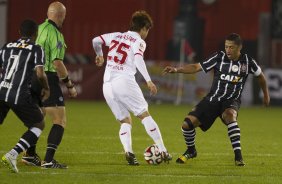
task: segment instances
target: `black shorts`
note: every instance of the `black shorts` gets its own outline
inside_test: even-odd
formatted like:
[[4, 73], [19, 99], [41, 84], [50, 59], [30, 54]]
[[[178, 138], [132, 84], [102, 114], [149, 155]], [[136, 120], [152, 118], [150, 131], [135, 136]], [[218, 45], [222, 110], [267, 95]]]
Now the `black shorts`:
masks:
[[10, 109], [14, 112], [19, 119], [24, 123], [26, 127], [31, 128], [29, 127], [33, 127], [34, 124], [42, 122], [44, 117], [43, 114], [38, 105], [32, 102], [31, 98], [27, 100], [26, 103], [19, 104], [17, 105], [9, 103], [4, 101], [0, 101], [0, 124], [2, 124], [8, 113]]
[[65, 106], [63, 94], [59, 84], [59, 79], [56, 72], [47, 72], [46, 73], [48, 80], [50, 91], [50, 96], [46, 101], [42, 102], [41, 99], [41, 92], [42, 88], [35, 75], [33, 78], [31, 90], [31, 92], [34, 102], [38, 104], [39, 106], [48, 107]]
[[238, 113], [240, 106], [240, 101], [236, 100], [228, 100], [220, 102], [211, 102], [205, 98], [199, 102], [193, 109], [189, 114], [190, 115], [197, 117], [201, 124], [200, 127], [203, 131], [207, 131], [212, 125], [216, 119], [218, 117], [222, 118], [221, 117], [222, 114], [226, 109], [231, 108], [237, 111]]
[[38, 80], [35, 71], [32, 78], [31, 92], [32, 99], [34, 103], [39, 105], [39, 107], [43, 107], [42, 101], [41, 99], [41, 95], [42, 87]]

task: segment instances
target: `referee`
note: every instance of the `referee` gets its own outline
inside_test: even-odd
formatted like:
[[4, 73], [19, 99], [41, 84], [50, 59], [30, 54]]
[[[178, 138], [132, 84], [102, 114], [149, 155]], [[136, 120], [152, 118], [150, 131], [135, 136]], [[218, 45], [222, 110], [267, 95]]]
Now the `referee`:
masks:
[[44, 117], [39, 107], [32, 101], [32, 97], [30, 93], [30, 85], [34, 69], [37, 76], [38, 81], [42, 87], [42, 101], [46, 100], [50, 94], [47, 78], [43, 69], [44, 57], [44, 53], [41, 47], [34, 44], [37, 35], [38, 27], [34, 21], [26, 20], [21, 23], [20, 30], [21, 38], [16, 41], [8, 43], [0, 50], [0, 68], [2, 68], [2, 74], [0, 80], [0, 124], [2, 124], [10, 108], [24, 124], [28, 129], [22, 136], [14, 148], [2, 157], [2, 163], [8, 167], [13, 172], [18, 172], [17, 163], [17, 156], [31, 145], [36, 145], [38, 138], [41, 134], [44, 127]]
[[[40, 158], [36, 155], [35, 151], [35, 147], [31, 147], [22, 158], [23, 162], [29, 165], [35, 165], [40, 166], [46, 168], [60, 168], [64, 169], [67, 168], [67, 165], [57, 162], [54, 158], [55, 153], [57, 148], [61, 142], [66, 124], [66, 115], [64, 99], [59, 83], [60, 80], [65, 83], [70, 97], [77, 97], [77, 92], [73, 84], [68, 75], [68, 72], [63, 62], [66, 46], [63, 35], [60, 31], [62, 27], [66, 14], [66, 8], [62, 3], [58, 2], [54, 2], [49, 5], [48, 9], [47, 14], [48, 19], [39, 26], [39, 30], [37, 39], [36, 43], [42, 46], [46, 56], [46, 62], [44, 66], [44, 69], [48, 78], [49, 83], [50, 87], [50, 97], [47, 101], [43, 102], [43, 108], [45, 113], [50, 116], [53, 123], [53, 125], [49, 133], [47, 143], [47, 148], [44, 160], [41, 164]], [[38, 97], [39, 94], [39, 90], [38, 84], [34, 83], [33, 85], [33, 90]]]
[[232, 33], [225, 38], [225, 52], [221, 51], [216, 53], [204, 61], [194, 64], [190, 64], [180, 67], [175, 68], [175, 67], [168, 66], [164, 69], [164, 73], [181, 73], [192, 74], [203, 70], [205, 72], [213, 71], [214, 75], [213, 82], [210, 91], [204, 99], [197, 104], [184, 120], [182, 127], [183, 134], [187, 147], [187, 149], [184, 154], [179, 157], [176, 161], [178, 163], [184, 163], [189, 159], [197, 157], [197, 152], [195, 146], [196, 127], [200, 127], [203, 131], [207, 131], [213, 124], [217, 117], [220, 117], [224, 124], [226, 124], [228, 133], [233, 149], [235, 156], [235, 166], [246, 166], [241, 153], [240, 134], [240, 129], [237, 122], [237, 117], [241, 102], [240, 98], [246, 81], [249, 74], [252, 74], [257, 77], [260, 86], [264, 95], [263, 101], [264, 105], [268, 106], [270, 101], [266, 80], [261, 69], [254, 59], [247, 55], [241, 53], [242, 45], [241, 37], [237, 33]]

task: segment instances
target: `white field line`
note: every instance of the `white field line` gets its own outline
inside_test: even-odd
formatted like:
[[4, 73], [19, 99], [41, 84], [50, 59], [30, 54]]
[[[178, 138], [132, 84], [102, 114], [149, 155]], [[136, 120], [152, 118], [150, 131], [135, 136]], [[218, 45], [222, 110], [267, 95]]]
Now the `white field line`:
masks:
[[[105, 176], [109, 177], [113, 176], [132, 177], [141, 177], [139, 178], [146, 177], [159, 177], [164, 178], [162, 177], [173, 178], [205, 178], [216, 177], [220, 176], [222, 178], [235, 178], [233, 177], [239, 178], [243, 176], [239, 175], [202, 175], [198, 174], [194, 175], [179, 175], [161, 174], [142, 174], [132, 173], [128, 174], [114, 173], [71, 173], [71, 175], [74, 176], [74, 175], [81, 176], [97, 176], [95, 177], [101, 176]], [[36, 172], [22, 171], [24, 172], [19, 172], [20, 175], [62, 175], [69, 175], [70, 173], [68, 172], [46, 172], [40, 171]], [[258, 177], [256, 176], [247, 176], [250, 177]]]
[[[72, 136], [65, 135], [64, 138], [65, 139], [80, 139], [95, 140], [119, 140], [119, 139], [118, 135], [114, 137], [110, 137], [96, 136], [86, 136], [82, 137]], [[143, 137], [145, 138], [133, 138], [135, 142], [136, 141], [145, 141], [152, 140], [148, 137]], [[17, 137], [17, 136], [12, 135], [8, 136], [10, 135], [5, 135], [5, 139], [9, 139]], [[40, 136], [41, 140], [43, 137], [44, 139], [48, 137], [47, 136], [42, 135]]]
[[[114, 152], [100, 151], [102, 152], [96, 151], [63, 151], [63, 153], [67, 154], [71, 154], [88, 155], [122, 155], [125, 153], [121, 152]], [[253, 157], [251, 156], [258, 157], [282, 157], [282, 154], [273, 154], [267, 153], [261, 154], [263, 153], [254, 154], [250, 153], [252, 154], [244, 154], [244, 156], [246, 156]], [[232, 153], [200, 153], [200, 155], [209, 156], [230, 156], [234, 154]], [[183, 153], [171, 152], [170, 152], [171, 154], [176, 155], [180, 155]], [[0, 150], [1, 155], [2, 154], [7, 152], [9, 150]], [[143, 154], [143, 152], [134, 152], [137, 154]]]

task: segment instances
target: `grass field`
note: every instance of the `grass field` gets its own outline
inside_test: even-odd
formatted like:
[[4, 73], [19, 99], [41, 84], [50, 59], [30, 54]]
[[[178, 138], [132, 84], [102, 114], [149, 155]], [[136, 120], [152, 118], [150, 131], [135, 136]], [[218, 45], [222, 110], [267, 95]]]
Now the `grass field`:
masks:
[[[272, 108], [255, 107], [241, 108], [239, 116], [239, 123], [241, 130], [241, 141], [246, 167], [235, 167], [233, 152], [227, 136], [226, 127], [218, 120], [208, 132], [204, 133], [197, 129], [196, 143], [198, 152], [198, 157], [183, 165], [176, 164], [175, 159], [186, 149], [180, 129], [184, 117], [191, 107], [186, 105], [176, 106], [167, 104], [155, 105], [150, 105], [150, 112], [160, 127], [166, 146], [174, 157], [172, 163], [154, 166], [146, 164], [143, 158], [143, 152], [146, 147], [152, 144], [141, 123], [135, 118], [132, 132], [133, 138], [133, 149], [141, 165], [137, 167], [127, 166], [125, 161], [121, 144], [118, 137], [119, 125], [104, 102], [67, 102], [68, 125], [62, 143], [59, 148], [56, 155], [57, 160], [68, 164], [69, 170], [45, 170], [40, 168], [24, 166], [19, 160], [18, 164], [19, 174], [11, 173], [1, 165], [0, 170], [0, 184], [13, 183], [41, 184], [80, 183], [124, 183], [131, 184], [144, 183], [148, 184], [155, 183], [161, 184], [168, 183], [172, 184], [179, 183], [210, 183], [218, 184], [225, 183], [231, 184], [245, 183], [249, 184], [268, 183], [274, 184], [282, 182], [282, 108]], [[11, 111], [5, 122], [0, 128], [0, 155], [4, 154], [13, 147], [25, 130], [23, 125]], [[45, 155], [46, 140], [51, 124], [47, 118], [45, 130], [38, 143], [38, 152], [41, 157]]]

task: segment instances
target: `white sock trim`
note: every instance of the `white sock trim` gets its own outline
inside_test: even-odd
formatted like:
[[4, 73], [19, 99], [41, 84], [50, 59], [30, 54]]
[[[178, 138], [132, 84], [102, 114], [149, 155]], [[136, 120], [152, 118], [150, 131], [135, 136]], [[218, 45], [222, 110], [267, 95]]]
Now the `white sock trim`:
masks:
[[17, 143], [16, 146], [20, 147], [22, 150], [23, 151], [27, 150], [19, 143]]
[[123, 123], [122, 122], [121, 127], [128, 128], [130, 128], [130, 131], [132, 129], [132, 125], [127, 123]]
[[42, 131], [42, 130], [36, 127], [33, 127], [29, 130], [32, 132], [38, 137], [41, 135]]
[[18, 154], [19, 153], [15, 150], [13, 149], [11, 150], [10, 150], [9, 154], [13, 156], [15, 158], [17, 158]]
[[30, 144], [24, 139], [20, 138], [20, 141], [24, 142], [29, 148], [30, 146]]
[[230, 128], [234, 126], [238, 126], [238, 123], [236, 121], [232, 123], [227, 125], [228, 128]]

